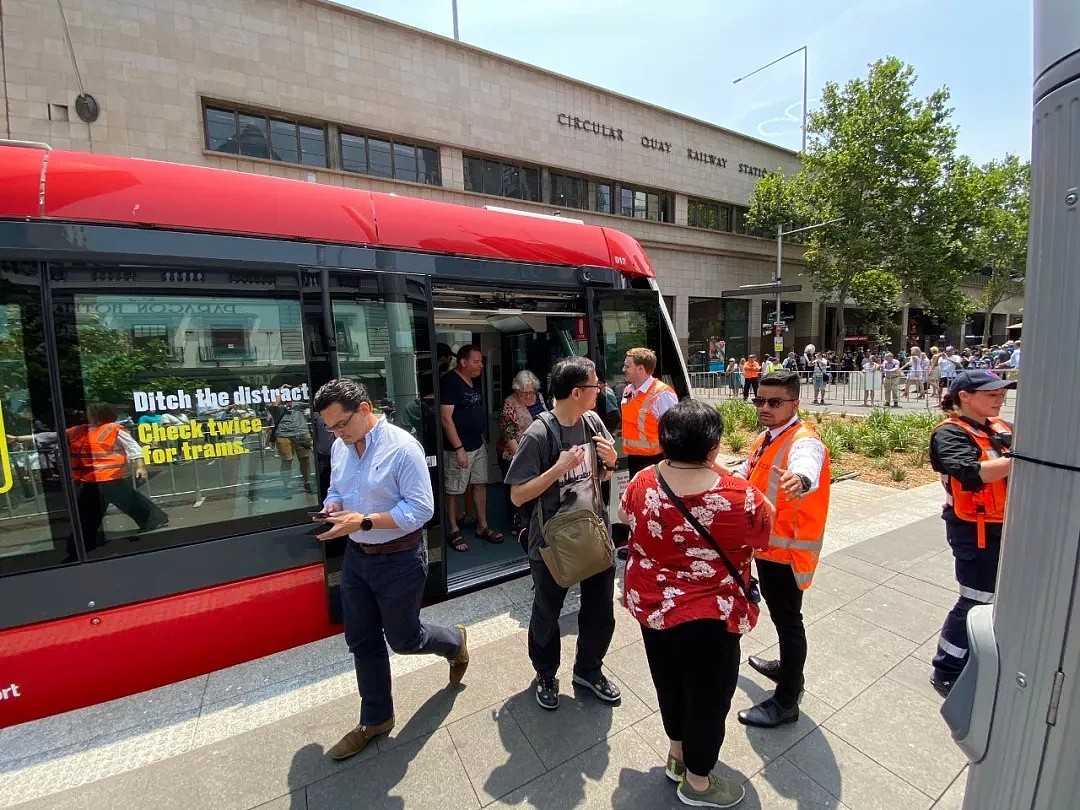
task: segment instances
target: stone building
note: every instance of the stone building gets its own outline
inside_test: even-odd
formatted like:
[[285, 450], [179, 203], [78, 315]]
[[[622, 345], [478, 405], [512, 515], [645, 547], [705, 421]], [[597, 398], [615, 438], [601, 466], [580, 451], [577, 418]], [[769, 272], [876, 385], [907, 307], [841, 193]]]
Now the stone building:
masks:
[[[720, 293], [773, 280], [776, 241], [747, 233], [744, 214], [755, 181], [766, 172], [798, 170], [798, 154], [737, 133], [450, 39], [320, 0], [8, 0], [0, 7], [3, 137], [46, 142], [55, 148], [97, 151], [246, 171], [475, 205], [498, 205], [577, 218], [622, 229], [641, 241], [650, 254], [691, 369], [706, 368], [710, 341], [724, 340], [728, 355], [772, 350], [773, 298]], [[830, 311], [800, 276], [799, 248], [786, 249], [784, 282], [804, 287], [783, 297], [784, 351], [821, 343]], [[935, 328], [920, 326], [919, 342], [931, 342]], [[1001, 315], [992, 332], [1003, 337], [1008, 315]], [[913, 319], [904, 307], [905, 336]]]

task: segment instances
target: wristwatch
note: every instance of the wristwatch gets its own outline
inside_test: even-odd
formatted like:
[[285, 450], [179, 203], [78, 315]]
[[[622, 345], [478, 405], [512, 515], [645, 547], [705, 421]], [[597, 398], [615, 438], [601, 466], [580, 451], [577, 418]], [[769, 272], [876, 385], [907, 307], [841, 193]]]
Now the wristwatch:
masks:
[[360, 526], [361, 531], [365, 532], [370, 531], [374, 528], [374, 523], [370, 516], [365, 515], [362, 520]]
[[802, 483], [803, 487], [803, 492], [806, 493], [810, 491], [812, 484], [811, 480], [808, 476], [800, 474], [796, 474]]

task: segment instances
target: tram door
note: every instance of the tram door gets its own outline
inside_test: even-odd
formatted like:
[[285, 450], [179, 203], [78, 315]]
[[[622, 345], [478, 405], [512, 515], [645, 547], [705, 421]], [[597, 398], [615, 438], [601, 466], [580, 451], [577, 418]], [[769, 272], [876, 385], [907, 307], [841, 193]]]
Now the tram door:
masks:
[[[305, 287], [311, 332], [319, 337], [308, 340], [314, 388], [326, 382], [334, 373], [364, 383], [378, 414], [414, 435], [424, 445], [435, 501], [435, 513], [426, 528], [429, 569], [425, 597], [435, 597], [447, 591], [441, 523], [441, 483], [437, 463], [441, 431], [435, 406], [433, 379], [437, 364], [434, 351], [428, 278], [420, 276], [359, 271], [330, 273], [330, 319], [334, 334], [328, 335], [326, 320], [314, 323], [321, 310], [322, 287], [316, 284]], [[331, 617], [340, 620], [340, 569], [346, 541], [340, 540], [325, 544], [325, 568]], [[320, 422], [316, 428], [327, 452], [333, 438]], [[324, 379], [314, 379], [318, 372]]]

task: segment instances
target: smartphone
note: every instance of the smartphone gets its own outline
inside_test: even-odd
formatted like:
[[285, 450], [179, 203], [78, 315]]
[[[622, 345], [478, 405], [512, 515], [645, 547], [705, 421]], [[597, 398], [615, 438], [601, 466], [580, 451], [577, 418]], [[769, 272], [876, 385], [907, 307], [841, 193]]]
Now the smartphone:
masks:
[[320, 509], [309, 509], [308, 514], [312, 519], [312, 520], [320, 522], [328, 520], [328, 515]]

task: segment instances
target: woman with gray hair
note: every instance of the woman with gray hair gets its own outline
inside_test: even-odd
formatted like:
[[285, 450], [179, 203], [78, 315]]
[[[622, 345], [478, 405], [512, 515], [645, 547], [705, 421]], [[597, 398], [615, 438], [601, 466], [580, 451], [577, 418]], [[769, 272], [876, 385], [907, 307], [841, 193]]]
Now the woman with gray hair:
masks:
[[496, 446], [499, 464], [504, 476], [517, 449], [519, 438], [546, 407], [539, 392], [540, 381], [530, 370], [521, 370], [514, 378], [511, 385], [512, 393], [506, 397], [499, 418], [500, 436]]

